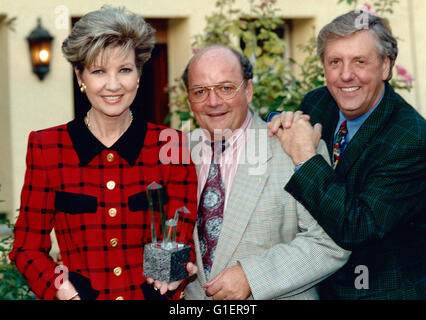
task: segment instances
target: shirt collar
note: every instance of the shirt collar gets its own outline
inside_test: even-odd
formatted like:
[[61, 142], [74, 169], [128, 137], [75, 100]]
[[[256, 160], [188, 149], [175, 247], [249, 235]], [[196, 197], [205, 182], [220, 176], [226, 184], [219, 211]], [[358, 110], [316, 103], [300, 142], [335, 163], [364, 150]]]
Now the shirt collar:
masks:
[[[224, 145], [225, 147], [222, 154], [230, 156], [234, 154], [237, 149], [239, 144], [243, 144], [247, 135], [247, 130], [250, 128], [253, 121], [253, 112], [249, 107], [245, 120], [240, 128], [236, 129], [232, 134], [226, 141]], [[202, 152], [201, 153], [202, 164], [210, 165], [212, 156], [211, 144], [211, 140], [210, 135], [206, 129], [202, 129], [201, 134], [201, 142], [202, 140], [201, 148]]]
[[[234, 131], [231, 136], [227, 139], [226, 144], [226, 148], [230, 147], [228, 146], [233, 146], [236, 142], [251, 126], [251, 125], [253, 118], [253, 113], [250, 108], [248, 108], [247, 113], [245, 120], [241, 126], [241, 127], [235, 130]], [[206, 145], [210, 146], [211, 142], [210, 134], [206, 130], [202, 130], [202, 140]]]
[[84, 117], [80, 117], [68, 122], [67, 127], [73, 146], [76, 151], [80, 161], [80, 165], [86, 166], [93, 158], [105, 149], [115, 151], [131, 165], [134, 165], [139, 155], [143, 145], [147, 129], [147, 123], [143, 117], [134, 114], [133, 120], [130, 126], [118, 140], [109, 148], [103, 145], [88, 129], [84, 122]]

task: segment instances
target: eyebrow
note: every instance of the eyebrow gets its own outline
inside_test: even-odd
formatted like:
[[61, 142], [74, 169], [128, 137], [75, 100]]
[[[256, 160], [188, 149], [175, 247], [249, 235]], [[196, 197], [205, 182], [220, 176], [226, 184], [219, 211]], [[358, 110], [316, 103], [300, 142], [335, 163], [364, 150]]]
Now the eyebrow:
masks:
[[[98, 69], [102, 69], [106, 67], [103, 65], [96, 65], [94, 64], [87, 69], [91, 70]], [[122, 64], [117, 68], [122, 68], [130, 65], [131, 66], [135, 67], [136, 66], [135, 63], [131, 62], [127, 62]]]
[[126, 62], [122, 64], [119, 66], [121, 67], [130, 65], [135, 66], [135, 63], [133, 62]]
[[[367, 59], [370, 57], [367, 55], [355, 55], [349, 58], [352, 59], [357, 59], [364, 58], [362, 59]], [[342, 57], [340, 56], [330, 56], [325, 60], [329, 61], [327, 60], [342, 59]]]
[[206, 87], [213, 86], [223, 84], [236, 84], [232, 81], [220, 81], [222, 82], [218, 82], [211, 84], [204, 85], [198, 84], [194, 85], [189, 88], [193, 89], [191, 88]]

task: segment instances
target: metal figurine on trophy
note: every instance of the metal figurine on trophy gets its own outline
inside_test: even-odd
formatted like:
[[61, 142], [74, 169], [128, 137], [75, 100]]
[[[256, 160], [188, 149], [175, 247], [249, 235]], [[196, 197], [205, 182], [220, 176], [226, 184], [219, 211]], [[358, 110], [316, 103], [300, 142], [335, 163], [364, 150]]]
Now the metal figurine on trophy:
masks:
[[[163, 187], [156, 182], [152, 182], [147, 188], [147, 196], [149, 207], [151, 214], [151, 225], [152, 243], [144, 245], [143, 269], [143, 273], [145, 277], [167, 282], [177, 281], [183, 279], [188, 276], [186, 265], [190, 259], [190, 246], [186, 244], [176, 242], [176, 232], [178, 225], [179, 214], [188, 214], [190, 213], [185, 206], [177, 209], [173, 218], [166, 221], [166, 217], [164, 210]], [[154, 204], [154, 198], [158, 199], [159, 210], [161, 217], [161, 222], [162, 240], [157, 239], [156, 230]]]

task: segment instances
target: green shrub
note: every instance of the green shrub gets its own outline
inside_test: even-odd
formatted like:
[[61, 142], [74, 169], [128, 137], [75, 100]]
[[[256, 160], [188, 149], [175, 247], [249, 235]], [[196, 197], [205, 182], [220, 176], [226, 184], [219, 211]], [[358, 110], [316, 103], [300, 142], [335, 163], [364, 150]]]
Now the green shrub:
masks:
[[[11, 263], [8, 257], [8, 253], [12, 250], [13, 242], [13, 234], [11, 232], [2, 236], [0, 233], [0, 300], [10, 300], [35, 299], [35, 295], [30, 290], [23, 276], [19, 272], [14, 264]], [[13, 225], [6, 217], [0, 219], [0, 226], [5, 227], [11, 231], [13, 230]], [[4, 200], [0, 200], [0, 202], [4, 202]]]
[[[20, 274], [15, 265], [10, 262], [8, 258], [8, 254], [12, 248], [13, 244], [13, 236], [14, 235], [10, 234], [0, 240], [0, 300], [29, 300], [35, 299], [35, 296], [29, 288], [26, 281], [22, 275]], [[0, 224], [4, 224], [12, 230], [13, 226], [8, 219], [3, 219]]]

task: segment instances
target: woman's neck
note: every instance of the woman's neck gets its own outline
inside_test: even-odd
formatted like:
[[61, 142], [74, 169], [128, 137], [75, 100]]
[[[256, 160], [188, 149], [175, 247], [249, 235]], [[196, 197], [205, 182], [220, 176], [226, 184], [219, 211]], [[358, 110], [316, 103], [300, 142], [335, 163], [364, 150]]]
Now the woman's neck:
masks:
[[112, 146], [122, 135], [129, 127], [133, 119], [133, 116], [130, 110], [124, 111], [121, 115], [113, 117], [107, 116], [91, 108], [86, 115], [85, 120], [86, 125], [91, 133], [103, 144], [108, 148]]

